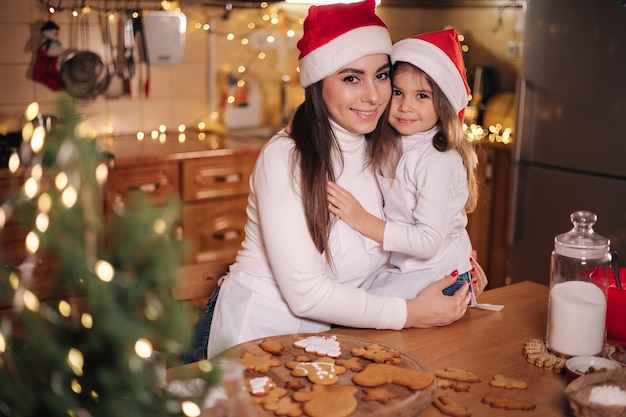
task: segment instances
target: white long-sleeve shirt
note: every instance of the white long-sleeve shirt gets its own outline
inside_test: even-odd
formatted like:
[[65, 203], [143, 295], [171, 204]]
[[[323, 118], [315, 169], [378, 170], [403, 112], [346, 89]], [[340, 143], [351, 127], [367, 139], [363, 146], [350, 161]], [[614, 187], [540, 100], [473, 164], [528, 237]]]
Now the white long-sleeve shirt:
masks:
[[383, 194], [386, 222], [383, 240], [384, 249], [391, 252], [390, 262], [394, 266], [375, 279], [370, 279], [364, 286], [369, 292], [387, 295], [397, 295], [412, 298], [429, 284], [449, 274], [456, 269], [460, 274], [470, 270], [471, 243], [466, 229], [467, 219], [464, 207], [468, 197], [467, 173], [459, 153], [455, 150], [440, 152], [433, 147], [432, 138], [437, 131], [436, 127], [428, 131], [402, 137], [403, 153], [397, 166], [394, 179], [377, 176]]
[[[389, 257], [378, 243], [361, 235], [339, 220], [333, 224], [329, 244], [335, 269], [329, 266], [324, 255], [319, 253], [312, 241], [306, 223], [298, 181], [299, 173], [293, 172], [291, 160], [295, 142], [282, 130], [266, 144], [260, 154], [251, 177], [247, 213], [248, 219], [243, 247], [222, 284], [214, 315], [209, 338], [208, 353], [209, 358], [229, 347], [250, 340], [274, 335], [325, 331], [330, 328], [330, 323], [363, 328], [402, 329], [407, 319], [406, 301], [400, 297], [385, 297], [369, 294], [359, 288], [367, 277], [375, 275], [383, 269]], [[367, 210], [382, 217], [382, 201], [376, 180], [370, 170], [364, 167], [365, 155], [365, 138], [361, 135], [354, 135], [333, 123], [333, 129], [343, 152], [344, 166], [335, 163], [337, 183], [353, 193]]]

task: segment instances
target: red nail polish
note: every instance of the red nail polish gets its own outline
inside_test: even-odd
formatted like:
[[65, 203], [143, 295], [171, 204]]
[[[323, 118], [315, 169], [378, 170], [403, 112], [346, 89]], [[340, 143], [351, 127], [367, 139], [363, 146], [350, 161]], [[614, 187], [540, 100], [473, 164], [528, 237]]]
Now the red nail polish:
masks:
[[476, 284], [478, 280], [477, 279], [473, 279], [472, 282], [474, 284]]
[[458, 276], [459, 273], [458, 270], [454, 270], [451, 274], [451, 276], [455, 277]]
[[474, 268], [473, 266], [470, 272], [475, 272], [476, 268], [475, 270], [475, 266]]

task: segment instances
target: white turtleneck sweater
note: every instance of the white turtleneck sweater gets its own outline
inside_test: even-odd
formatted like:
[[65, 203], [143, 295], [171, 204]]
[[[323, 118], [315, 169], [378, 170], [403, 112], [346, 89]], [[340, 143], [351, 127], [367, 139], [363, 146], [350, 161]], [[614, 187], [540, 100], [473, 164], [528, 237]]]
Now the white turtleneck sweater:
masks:
[[[251, 177], [247, 211], [248, 220], [242, 249], [221, 286], [209, 337], [208, 354], [209, 359], [228, 347], [253, 339], [282, 334], [328, 331], [331, 323], [359, 328], [402, 329], [407, 319], [406, 301], [400, 297], [371, 295], [359, 288], [368, 277], [377, 275], [385, 266], [388, 256], [378, 243], [361, 235], [339, 220], [333, 224], [329, 243], [335, 270], [331, 268], [312, 242], [307, 226], [298, 182], [299, 174], [293, 171], [291, 160], [294, 143], [283, 129], [266, 144], [260, 154]], [[365, 139], [363, 135], [354, 135], [332, 122], [334, 131], [343, 153], [344, 163], [343, 168], [336, 162], [336, 182], [354, 195], [369, 212], [383, 217], [381, 199], [375, 177], [364, 167], [365, 153]]]
[[433, 147], [432, 140], [437, 131], [436, 127], [428, 131], [402, 137], [403, 154], [396, 168], [395, 180], [379, 176], [378, 179], [385, 203], [384, 211], [386, 220], [383, 241], [384, 250], [391, 251], [390, 261], [393, 267], [374, 279], [370, 279], [363, 286], [370, 292], [383, 295], [400, 295], [411, 299], [428, 285], [456, 270], [461, 274], [470, 271], [471, 243], [466, 229], [467, 217], [464, 208], [468, 196], [467, 173], [459, 153], [455, 150], [440, 152]]

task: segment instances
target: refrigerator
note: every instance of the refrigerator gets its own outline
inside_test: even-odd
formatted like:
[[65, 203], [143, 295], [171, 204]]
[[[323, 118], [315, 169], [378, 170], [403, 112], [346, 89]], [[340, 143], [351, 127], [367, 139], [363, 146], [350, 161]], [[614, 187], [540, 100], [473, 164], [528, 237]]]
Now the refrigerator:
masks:
[[510, 192], [508, 208], [506, 275], [511, 283], [527, 280], [549, 284], [550, 254], [554, 246], [554, 237], [571, 229], [570, 214], [579, 210], [592, 211], [598, 218], [594, 228], [595, 232], [610, 239], [612, 249], [617, 251], [622, 266], [626, 266], [626, 8], [623, 0], [529, 0], [527, 4], [524, 40], [519, 82], [517, 88], [517, 115], [510, 176]]

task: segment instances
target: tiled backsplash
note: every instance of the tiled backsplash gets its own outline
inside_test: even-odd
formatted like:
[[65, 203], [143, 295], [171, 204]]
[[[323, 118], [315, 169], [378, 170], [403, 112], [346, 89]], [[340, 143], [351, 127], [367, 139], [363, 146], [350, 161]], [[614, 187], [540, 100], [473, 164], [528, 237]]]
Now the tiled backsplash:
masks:
[[[108, 99], [101, 96], [91, 101], [76, 101], [76, 113], [86, 114], [94, 130], [100, 134], [133, 134], [138, 131], [149, 132], [164, 124], [169, 131], [175, 131], [180, 124], [190, 127], [203, 120], [208, 120], [212, 104], [223, 100], [226, 95], [226, 77], [228, 73], [236, 74], [239, 66], [244, 65], [247, 69], [242, 78], [258, 81], [263, 99], [263, 123], [280, 124], [279, 100], [282, 74], [290, 75], [288, 108], [293, 109], [302, 99], [297, 72], [297, 50], [294, 45], [302, 30], [298, 19], [304, 15], [305, 9], [287, 9], [283, 3], [273, 3], [265, 11], [236, 9], [224, 20], [224, 9], [197, 5], [184, 6], [183, 11], [188, 19], [183, 62], [177, 65], [152, 65], [150, 69], [150, 90], [148, 98], [139, 93], [139, 78], [135, 79], [132, 97]], [[28, 103], [37, 100], [43, 113], [55, 115], [58, 93], [30, 79], [36, 51], [41, 41], [41, 27], [49, 17], [43, 2], [35, 0], [0, 0], [0, 37], [3, 41], [0, 46], [0, 134], [21, 129], [21, 116]], [[465, 33], [470, 49], [467, 65], [498, 65], [503, 89], [513, 90], [518, 63], [505, 58], [507, 41], [520, 39], [522, 35], [514, 31], [514, 10], [506, 13], [493, 9], [426, 10], [379, 7], [379, 13], [389, 26], [394, 40], [426, 31], [440, 29], [446, 25], [454, 25], [460, 33]], [[81, 18], [72, 17], [69, 2], [61, 2], [67, 8], [52, 15], [52, 19], [60, 28], [60, 39], [63, 49], [85, 45]], [[103, 42], [100, 20], [102, 12], [91, 9], [88, 19], [88, 47], [108, 61], [110, 55]], [[296, 28], [295, 38], [279, 38], [282, 46], [263, 46], [266, 34], [283, 33], [291, 27]], [[211, 68], [215, 69], [216, 91], [210, 90]], [[499, 30], [493, 30], [499, 16], [505, 19]], [[264, 14], [276, 17], [276, 24], [263, 19]], [[251, 42], [243, 46], [240, 40], [245, 37]], [[214, 24], [211, 31], [206, 30], [205, 24]], [[215, 66], [209, 65], [211, 56], [215, 58]], [[229, 32], [235, 36], [233, 40], [226, 39]], [[254, 29], [247, 29], [250, 22], [256, 25]], [[265, 53], [264, 59], [259, 58], [259, 53]], [[133, 6], [142, 3], [133, 1]]]

